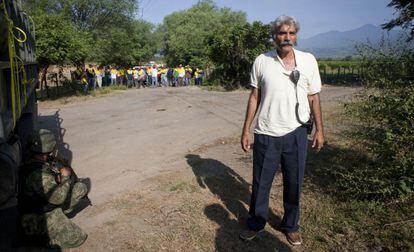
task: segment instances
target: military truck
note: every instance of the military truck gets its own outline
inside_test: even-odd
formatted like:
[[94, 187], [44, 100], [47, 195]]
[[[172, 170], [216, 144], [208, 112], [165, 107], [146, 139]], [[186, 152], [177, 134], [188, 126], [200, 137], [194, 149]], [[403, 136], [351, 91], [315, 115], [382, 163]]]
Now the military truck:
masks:
[[15, 0], [0, 0], [0, 249], [9, 248], [13, 246], [17, 239], [18, 222], [17, 199], [18, 177], [18, 168], [27, 156], [27, 139], [33, 130], [37, 114], [37, 106], [35, 93], [35, 89], [38, 84], [38, 72], [35, 55], [35, 43], [34, 24], [26, 13], [22, 11], [20, 4]]

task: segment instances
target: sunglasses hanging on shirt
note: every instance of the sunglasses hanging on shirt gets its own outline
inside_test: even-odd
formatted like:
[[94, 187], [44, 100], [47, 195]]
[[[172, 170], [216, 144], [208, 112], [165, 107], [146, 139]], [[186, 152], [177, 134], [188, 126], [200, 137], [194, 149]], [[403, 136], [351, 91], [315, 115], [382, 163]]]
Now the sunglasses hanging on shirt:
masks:
[[[292, 82], [294, 83], [296, 99], [295, 113], [297, 121], [303, 126], [307, 129], [307, 133], [310, 135], [313, 129], [313, 122], [312, 113], [311, 113], [308, 121], [306, 122], [304, 122], [300, 119], [299, 114], [299, 105], [297, 89], [297, 85], [300, 78], [300, 72], [297, 70], [293, 70], [290, 75], [289, 77]], [[311, 104], [310, 104], [311, 106], [313, 105]]]

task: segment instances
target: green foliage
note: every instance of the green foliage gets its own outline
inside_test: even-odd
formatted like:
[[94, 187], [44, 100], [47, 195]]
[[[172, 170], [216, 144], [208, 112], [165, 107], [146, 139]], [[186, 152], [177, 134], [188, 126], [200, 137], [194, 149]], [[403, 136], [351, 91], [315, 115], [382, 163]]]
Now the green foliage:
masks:
[[414, 60], [413, 49], [413, 43], [407, 43], [403, 41], [399, 41], [394, 44], [391, 44], [383, 40], [379, 49], [369, 44], [363, 44], [357, 47], [358, 50], [362, 57], [362, 67], [364, 70], [362, 78], [365, 86], [370, 87], [384, 89], [407, 88], [411, 87], [414, 77], [414, 69], [412, 66]]
[[246, 17], [244, 13], [240, 12], [233, 12], [226, 8], [217, 8], [213, 1], [201, 1], [192, 7], [184, 11], [176, 12], [164, 18], [164, 22], [158, 29], [158, 33], [161, 34], [161, 40], [163, 41], [162, 52], [168, 65], [189, 64], [193, 66], [201, 66], [206, 67], [208, 64], [208, 38], [223, 27], [230, 26], [236, 24], [242, 24], [246, 23]]
[[98, 30], [103, 28], [116, 26], [131, 18], [138, 9], [138, 0], [119, 0], [115, 1], [111, 0], [25, 0], [24, 3], [26, 9], [33, 13], [33, 11], [39, 11], [47, 13], [59, 13], [67, 17], [78, 30], [85, 31], [89, 31]]
[[96, 42], [92, 52], [91, 58], [95, 59], [103, 64], [116, 64], [120, 66], [126, 66], [136, 64], [151, 59], [156, 52], [156, 48], [153, 43], [154, 35], [151, 31], [152, 29], [152, 25], [144, 21], [136, 21], [134, 20], [124, 24], [124, 26], [108, 28], [106, 32], [99, 35], [94, 41]]
[[358, 166], [347, 171], [343, 170], [342, 178], [338, 181], [346, 190], [354, 192], [356, 197], [362, 197], [382, 199], [402, 198], [409, 197], [414, 191], [414, 71], [412, 67], [414, 63], [414, 50], [412, 44], [403, 43], [390, 45], [384, 42], [378, 50], [368, 44], [360, 46], [359, 50], [362, 57], [362, 66], [364, 70], [363, 79], [364, 91], [351, 103], [346, 106], [348, 114], [358, 122], [355, 126], [355, 131], [350, 135], [358, 142], [372, 155], [373, 163], [363, 166]]
[[392, 0], [389, 4], [388, 6], [391, 7], [395, 8], [398, 13], [398, 17], [382, 25], [383, 28], [386, 29], [390, 30], [395, 27], [401, 27], [405, 29], [410, 30], [411, 34], [410, 35], [409, 40], [412, 40], [414, 37], [414, 5], [413, 1], [401, 0]]
[[242, 86], [247, 86], [249, 82], [249, 76], [252, 64], [257, 56], [269, 50], [272, 46], [270, 32], [270, 26], [255, 21], [252, 25], [247, 23], [243, 25], [236, 25], [228, 27], [224, 27], [216, 32], [209, 40], [209, 56], [215, 67], [214, 73], [212, 78], [218, 81], [228, 89], [238, 88]]
[[136, 11], [138, 7], [138, 0], [119, 0], [115, 1], [111, 0], [60, 0], [60, 2], [63, 7], [64, 11], [71, 19], [75, 26], [84, 31], [88, 31], [99, 30], [108, 27], [114, 27], [125, 21], [130, 19]]
[[39, 14], [34, 18], [37, 25], [36, 39], [37, 55], [37, 59], [41, 67], [42, 66], [48, 66], [54, 64], [62, 65], [64, 63], [68, 61], [77, 62], [81, 62], [86, 58], [87, 48], [87, 44], [83, 41], [86, 41], [76, 31], [70, 21], [66, 19], [61, 15], [57, 14]]
[[27, 0], [23, 2], [26, 10], [34, 17], [36, 25], [38, 52], [38, 58], [40, 65], [60, 64], [65, 63], [82, 64], [86, 61], [93, 61], [108, 64], [128, 65], [151, 59], [156, 51], [156, 45], [152, 42], [154, 35], [152, 25], [147, 22], [133, 19], [138, 7], [138, 2], [134, 0], [121, 0], [117, 1], [107, 0]]

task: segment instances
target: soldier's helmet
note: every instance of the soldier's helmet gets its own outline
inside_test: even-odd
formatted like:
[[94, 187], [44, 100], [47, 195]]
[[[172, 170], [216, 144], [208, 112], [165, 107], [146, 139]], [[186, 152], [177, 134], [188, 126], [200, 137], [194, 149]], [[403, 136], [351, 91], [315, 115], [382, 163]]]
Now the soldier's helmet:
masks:
[[34, 132], [34, 134], [30, 137], [29, 142], [30, 148], [33, 152], [40, 153], [49, 153], [54, 151], [57, 143], [54, 134], [49, 130], [45, 129], [41, 129], [39, 130]]

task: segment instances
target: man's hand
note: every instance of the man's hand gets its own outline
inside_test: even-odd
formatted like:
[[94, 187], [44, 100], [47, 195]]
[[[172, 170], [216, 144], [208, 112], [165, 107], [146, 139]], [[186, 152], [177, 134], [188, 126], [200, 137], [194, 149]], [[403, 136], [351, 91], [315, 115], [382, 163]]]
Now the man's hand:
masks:
[[242, 132], [241, 142], [241, 146], [244, 151], [246, 152], [250, 150], [251, 149], [250, 144], [250, 130], [251, 124], [255, 116], [257, 108], [260, 103], [260, 93], [257, 88], [253, 88], [250, 94], [246, 113], [246, 116]]
[[250, 133], [248, 132], [243, 132], [241, 139], [241, 145], [242, 149], [246, 152], [250, 150]]
[[62, 176], [67, 176], [65, 177], [71, 176], [72, 172], [72, 169], [67, 167], [62, 167], [60, 170], [60, 172]]
[[323, 132], [316, 130], [313, 137], [313, 141], [312, 148], [313, 148], [318, 152], [320, 151], [324, 144], [324, 136]]

